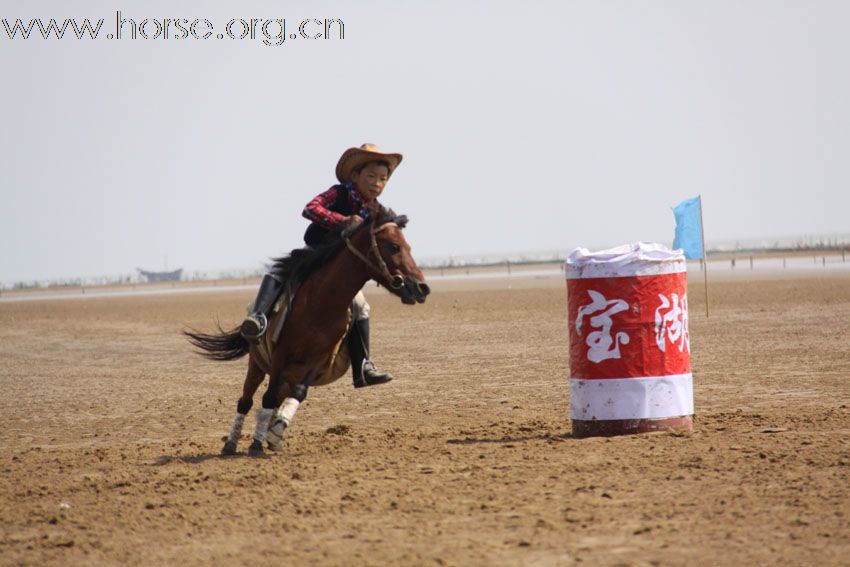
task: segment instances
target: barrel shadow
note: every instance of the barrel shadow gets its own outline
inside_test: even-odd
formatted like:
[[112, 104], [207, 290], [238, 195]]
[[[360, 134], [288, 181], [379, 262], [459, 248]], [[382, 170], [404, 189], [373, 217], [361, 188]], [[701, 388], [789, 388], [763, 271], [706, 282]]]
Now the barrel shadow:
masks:
[[536, 441], [559, 442], [575, 438], [571, 432], [560, 434], [545, 434], [529, 436], [506, 436], [489, 438], [485, 437], [466, 437], [462, 439], [449, 439], [445, 442], [448, 444], [467, 445], [472, 444], [498, 444], [521, 443]]

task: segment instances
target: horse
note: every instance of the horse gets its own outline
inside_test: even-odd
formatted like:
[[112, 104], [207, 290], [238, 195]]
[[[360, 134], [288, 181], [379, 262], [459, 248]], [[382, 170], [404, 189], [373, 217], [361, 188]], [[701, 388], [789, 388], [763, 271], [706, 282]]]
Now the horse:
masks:
[[[411, 253], [411, 249], [402, 232], [408, 219], [378, 205], [370, 221], [365, 221], [353, 230], [342, 232], [319, 247], [293, 250], [289, 255], [275, 260], [271, 272], [283, 277], [286, 283], [284, 295], [289, 300], [279, 338], [271, 347], [271, 352], [263, 352], [260, 344], [250, 342], [240, 335], [239, 328], [214, 334], [184, 331], [186, 338], [207, 358], [223, 361], [236, 360], [248, 354], [248, 368], [231, 430], [222, 450], [222, 455], [235, 455], [245, 418], [253, 404], [253, 396], [268, 374], [269, 382], [262, 399], [262, 409], [257, 409], [255, 430], [248, 454], [257, 457], [264, 456], [263, 444], [264, 438], [272, 450], [278, 449], [284, 431], [290, 424], [299, 406], [306, 398], [309, 387], [324, 385], [334, 381], [347, 371], [347, 353], [340, 373], [338, 364], [335, 372], [330, 372], [336, 353], [344, 341], [349, 325], [349, 307], [358, 291], [371, 279], [410, 305], [424, 303], [430, 290]], [[267, 334], [271, 334], [274, 323], [269, 321]]]

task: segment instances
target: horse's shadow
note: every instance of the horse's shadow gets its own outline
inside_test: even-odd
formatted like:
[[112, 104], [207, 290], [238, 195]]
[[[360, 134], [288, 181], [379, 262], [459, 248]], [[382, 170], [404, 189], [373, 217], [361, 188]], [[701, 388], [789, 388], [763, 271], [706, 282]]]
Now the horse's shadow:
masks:
[[245, 453], [237, 453], [233, 455], [223, 455], [220, 453], [205, 453], [197, 455], [163, 455], [155, 459], [151, 466], [164, 466], [176, 462], [180, 462], [186, 464], [198, 464], [212, 460], [227, 460], [243, 458], [255, 458]]
[[517, 436], [506, 436], [489, 438], [485, 437], [466, 437], [462, 439], [448, 439], [445, 443], [458, 445], [477, 444], [499, 444], [522, 443], [534, 441], [541, 441], [558, 442], [575, 438], [571, 432], [560, 434], [547, 434], [533, 435], [521, 437]]
[[[454, 438], [446, 440], [446, 444], [459, 445], [490, 444], [502, 444], [523, 443], [535, 441], [560, 442], [575, 438], [571, 432], [557, 434], [544, 434], [524, 436], [477, 437]], [[229, 455], [223, 455], [219, 453], [206, 453], [195, 455], [163, 455], [155, 459], [151, 466], [165, 466], [177, 462], [188, 464], [198, 464], [213, 460], [227, 460], [248, 458], [256, 459], [246, 452]]]

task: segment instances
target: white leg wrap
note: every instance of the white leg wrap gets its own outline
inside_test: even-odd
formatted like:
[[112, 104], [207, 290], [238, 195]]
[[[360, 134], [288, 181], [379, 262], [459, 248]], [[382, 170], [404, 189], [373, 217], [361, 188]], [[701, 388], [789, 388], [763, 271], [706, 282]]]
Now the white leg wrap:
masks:
[[286, 425], [288, 427], [291, 423], [297, 410], [301, 403], [296, 399], [288, 396], [278, 410], [278, 418], [282, 420]]
[[279, 450], [285, 430], [291, 423], [295, 413], [300, 404], [295, 398], [287, 398], [279, 408], [272, 422], [271, 426], [266, 433], [266, 441], [272, 450]]
[[228, 440], [236, 443], [240, 438], [246, 415], [237, 412], [233, 422], [232, 428], [229, 436]]
[[264, 438], [269, 425], [270, 420], [274, 412], [274, 409], [261, 408], [256, 411], [256, 425], [253, 439], [259, 442], [262, 442]]

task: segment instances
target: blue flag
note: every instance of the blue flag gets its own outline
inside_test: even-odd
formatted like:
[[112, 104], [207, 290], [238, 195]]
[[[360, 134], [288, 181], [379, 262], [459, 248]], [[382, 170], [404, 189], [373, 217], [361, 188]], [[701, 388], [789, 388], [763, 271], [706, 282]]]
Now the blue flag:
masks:
[[701, 213], [701, 198], [697, 197], [683, 201], [672, 209], [676, 219], [676, 227], [673, 249], [682, 249], [687, 259], [702, 259], [704, 255]]

